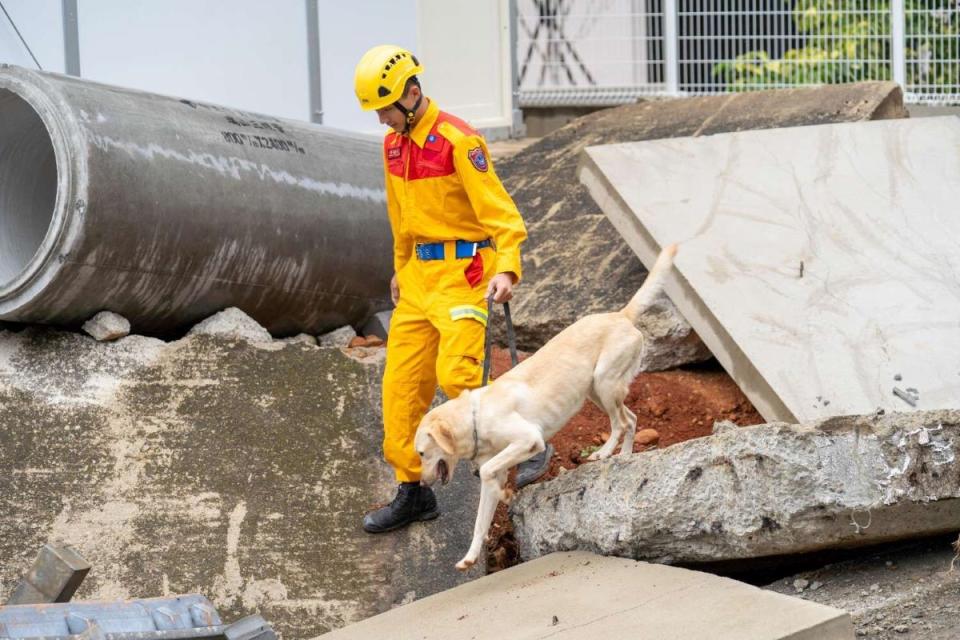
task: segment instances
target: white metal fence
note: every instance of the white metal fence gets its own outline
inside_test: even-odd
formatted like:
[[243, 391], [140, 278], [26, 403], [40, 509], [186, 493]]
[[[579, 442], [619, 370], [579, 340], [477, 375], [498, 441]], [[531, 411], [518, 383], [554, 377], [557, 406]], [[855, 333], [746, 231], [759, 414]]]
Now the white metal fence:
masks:
[[960, 104], [960, 0], [517, 0], [517, 50], [521, 105], [604, 105], [630, 102], [643, 95], [692, 95], [873, 80], [894, 80], [901, 84], [908, 102]]

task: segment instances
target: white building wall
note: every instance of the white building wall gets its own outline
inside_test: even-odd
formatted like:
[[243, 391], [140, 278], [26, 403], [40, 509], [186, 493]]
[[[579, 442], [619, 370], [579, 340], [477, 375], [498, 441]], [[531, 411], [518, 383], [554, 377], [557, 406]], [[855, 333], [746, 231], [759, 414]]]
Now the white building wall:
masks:
[[[96, 81], [219, 104], [282, 117], [310, 120], [309, 50], [306, 0], [78, 0], [80, 76]], [[512, 122], [509, 16], [509, 0], [317, 0], [323, 123], [330, 126], [372, 133], [383, 132], [375, 114], [360, 111], [353, 90], [353, 71], [361, 55], [372, 46], [389, 42], [412, 50], [425, 62], [424, 88], [441, 106], [480, 128], [509, 128]], [[45, 71], [65, 71], [62, 0], [3, 0], [5, 5]], [[36, 68], [5, 17], [0, 13], [0, 61]]]

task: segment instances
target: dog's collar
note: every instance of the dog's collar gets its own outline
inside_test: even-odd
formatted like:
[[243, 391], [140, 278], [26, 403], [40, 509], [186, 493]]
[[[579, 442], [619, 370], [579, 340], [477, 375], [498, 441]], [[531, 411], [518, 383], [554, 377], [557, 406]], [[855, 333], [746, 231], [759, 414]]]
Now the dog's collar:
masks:
[[475, 397], [475, 391], [470, 396], [473, 438], [474, 443], [473, 452], [469, 460], [474, 461], [477, 455], [479, 446], [479, 441], [478, 432], [479, 428], [478, 407]]

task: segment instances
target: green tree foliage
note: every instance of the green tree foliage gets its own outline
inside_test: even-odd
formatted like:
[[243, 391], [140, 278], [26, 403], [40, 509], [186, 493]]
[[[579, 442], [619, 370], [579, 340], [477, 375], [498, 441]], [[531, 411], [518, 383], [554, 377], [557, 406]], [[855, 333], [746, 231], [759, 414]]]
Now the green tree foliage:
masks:
[[[774, 59], [765, 50], [755, 50], [714, 66], [713, 76], [722, 79], [731, 90], [748, 90], [809, 84], [840, 83], [867, 80], [890, 80], [892, 76], [891, 16], [890, 0], [785, 0], [803, 47], [788, 49], [780, 59]], [[960, 0], [905, 0], [905, 51], [907, 62], [907, 85], [933, 93], [951, 86], [960, 86]]]

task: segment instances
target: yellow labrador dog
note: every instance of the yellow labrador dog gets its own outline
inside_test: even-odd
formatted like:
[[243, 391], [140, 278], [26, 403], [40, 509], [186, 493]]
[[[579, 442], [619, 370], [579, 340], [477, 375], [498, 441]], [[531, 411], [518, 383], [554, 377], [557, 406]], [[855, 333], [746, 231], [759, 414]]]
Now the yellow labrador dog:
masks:
[[418, 427], [414, 443], [422, 461], [422, 484], [431, 485], [439, 479], [446, 484], [460, 459], [471, 459], [478, 465], [482, 484], [480, 502], [472, 542], [468, 551], [456, 567], [464, 571], [476, 563], [499, 501], [510, 500], [506, 487], [509, 469], [544, 450], [546, 442], [574, 416], [588, 398], [608, 414], [611, 424], [611, 436], [589, 460], [609, 458], [625, 433], [620, 456], [631, 455], [636, 431], [636, 415], [623, 404], [631, 383], [638, 373], [645, 340], [635, 324], [660, 292], [677, 250], [675, 244], [664, 248], [641, 288], [621, 311], [586, 316], [559, 333], [536, 353], [485, 387], [466, 392], [428, 412]]

